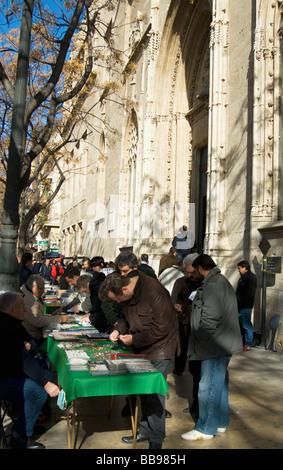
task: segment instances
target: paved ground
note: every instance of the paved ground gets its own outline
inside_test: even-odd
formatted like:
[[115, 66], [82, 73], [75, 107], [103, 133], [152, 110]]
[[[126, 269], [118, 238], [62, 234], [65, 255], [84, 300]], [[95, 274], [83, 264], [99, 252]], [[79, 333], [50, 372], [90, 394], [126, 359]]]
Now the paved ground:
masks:
[[[257, 347], [249, 352], [244, 352], [233, 357], [230, 364], [230, 426], [226, 433], [219, 435], [208, 441], [189, 442], [180, 438], [181, 434], [194, 428], [194, 422], [191, 416], [182, 413], [191, 396], [191, 375], [187, 372], [180, 376], [176, 376], [172, 373], [168, 375], [169, 390], [166, 402], [166, 408], [173, 414], [172, 418], [166, 419], [166, 428], [167, 436], [164, 442], [163, 449], [173, 449], [178, 454], [194, 449], [230, 450], [235, 449], [267, 449], [271, 450], [283, 449], [283, 351], [274, 352]], [[79, 409], [76, 442], [76, 449], [117, 450], [123, 450], [122, 454], [129, 455], [130, 446], [123, 444], [121, 440], [122, 436], [131, 434], [131, 427], [130, 418], [121, 418], [121, 410], [125, 403], [125, 397], [115, 397], [110, 413], [109, 399], [102, 397], [79, 400], [78, 411]], [[66, 420], [62, 416], [56, 423], [54, 412], [50, 421], [46, 423], [47, 431], [37, 439], [45, 445], [47, 449], [68, 449], [67, 430]], [[148, 442], [143, 442], [138, 444], [137, 448], [143, 450], [148, 448]], [[56, 401], [52, 401], [52, 408], [56, 410]]]

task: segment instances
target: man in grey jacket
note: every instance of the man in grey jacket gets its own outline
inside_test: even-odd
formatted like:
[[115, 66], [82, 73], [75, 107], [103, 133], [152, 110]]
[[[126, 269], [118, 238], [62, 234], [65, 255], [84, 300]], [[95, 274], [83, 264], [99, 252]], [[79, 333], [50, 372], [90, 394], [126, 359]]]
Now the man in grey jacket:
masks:
[[189, 341], [189, 360], [201, 360], [201, 377], [198, 394], [199, 406], [199, 418], [194, 429], [181, 435], [184, 440], [212, 439], [219, 432], [225, 432], [229, 425], [228, 392], [229, 384], [228, 367], [232, 354], [242, 351], [242, 345], [238, 317], [237, 301], [234, 290], [228, 280], [222, 274], [210, 256], [202, 254], [192, 264], [198, 271], [203, 278], [203, 283], [198, 289], [192, 305], [191, 324], [191, 333]]

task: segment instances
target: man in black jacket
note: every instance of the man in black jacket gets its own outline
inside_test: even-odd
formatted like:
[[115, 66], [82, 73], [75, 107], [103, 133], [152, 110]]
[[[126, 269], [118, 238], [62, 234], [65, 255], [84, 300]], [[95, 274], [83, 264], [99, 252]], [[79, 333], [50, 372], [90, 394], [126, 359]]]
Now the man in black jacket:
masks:
[[52, 382], [53, 377], [50, 371], [41, 368], [39, 363], [32, 353], [36, 353], [35, 345], [30, 337], [22, 325], [22, 322], [24, 318], [25, 306], [23, 298], [19, 293], [11, 292], [6, 292], [0, 296], [0, 399], [12, 402], [19, 403], [21, 407], [12, 433], [10, 445], [13, 448], [18, 448], [43, 449], [44, 445], [31, 439], [33, 433], [33, 429], [42, 408], [47, 399], [48, 395], [55, 398], [59, 393], [59, 388]]
[[255, 275], [251, 272], [250, 268], [250, 264], [245, 260], [241, 260], [237, 265], [240, 276], [237, 286], [236, 290], [236, 294], [238, 305], [238, 310], [239, 314], [240, 324], [244, 332], [244, 342], [243, 351], [248, 351], [252, 349], [253, 343], [253, 326], [251, 320], [251, 316], [254, 303], [255, 294], [257, 286], [257, 279]]
[[98, 296], [98, 292], [101, 285], [105, 278], [105, 274], [99, 271], [93, 272], [92, 280], [87, 274], [79, 277], [77, 281], [77, 287], [79, 291], [84, 293], [90, 296], [91, 303], [92, 307], [91, 311], [83, 316], [82, 320], [87, 322], [88, 321], [100, 332], [107, 332], [108, 328], [108, 324], [104, 312], [102, 308], [101, 301]]
[[51, 271], [52, 267], [50, 263], [51, 263], [51, 260], [47, 258], [46, 258], [44, 263], [41, 267], [39, 271], [39, 274], [44, 278], [46, 282], [51, 282], [52, 280], [51, 275]]
[[[67, 312], [72, 309], [74, 313], [86, 312], [90, 312], [92, 307], [89, 295], [82, 294], [78, 291], [77, 284], [78, 278], [79, 280], [81, 270], [77, 267], [71, 267], [68, 267], [64, 274], [65, 279], [69, 286], [73, 286], [75, 292], [77, 292], [73, 299], [67, 304], [53, 312], [53, 314], [58, 314], [63, 312]], [[94, 273], [90, 272], [86, 272], [85, 276], [86, 275], [92, 279]]]
[[[187, 359], [187, 355], [190, 331], [190, 319], [192, 307], [192, 302], [197, 290], [201, 285], [202, 279], [199, 273], [192, 265], [193, 261], [199, 256], [197, 253], [193, 253], [186, 256], [183, 261], [183, 265], [186, 273], [186, 275], [176, 280], [171, 295], [171, 299], [179, 318], [179, 328], [181, 352], [179, 356], [176, 353], [173, 373], [180, 376], [184, 372]], [[201, 361], [196, 360], [194, 361], [189, 361], [189, 370], [193, 377], [193, 404], [184, 409], [184, 413], [190, 413], [198, 416], [198, 386], [200, 379], [200, 375]]]
[[27, 280], [32, 273], [33, 275], [32, 266], [32, 253], [26, 252], [25, 252], [22, 256], [18, 274], [19, 283], [19, 287], [21, 287]]
[[157, 279], [157, 277], [154, 270], [149, 264], [149, 258], [147, 254], [142, 254], [140, 258], [140, 264], [138, 267], [139, 270], [152, 277], [156, 279]]

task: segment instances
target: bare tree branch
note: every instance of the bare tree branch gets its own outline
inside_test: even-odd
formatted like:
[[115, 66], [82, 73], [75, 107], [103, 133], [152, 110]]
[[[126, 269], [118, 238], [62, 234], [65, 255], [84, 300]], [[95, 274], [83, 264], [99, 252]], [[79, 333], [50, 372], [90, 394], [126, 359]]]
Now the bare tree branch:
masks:
[[7, 74], [6, 74], [2, 63], [0, 61], [0, 81], [2, 82], [3, 86], [12, 102], [13, 102], [14, 98], [14, 89], [8, 78]]

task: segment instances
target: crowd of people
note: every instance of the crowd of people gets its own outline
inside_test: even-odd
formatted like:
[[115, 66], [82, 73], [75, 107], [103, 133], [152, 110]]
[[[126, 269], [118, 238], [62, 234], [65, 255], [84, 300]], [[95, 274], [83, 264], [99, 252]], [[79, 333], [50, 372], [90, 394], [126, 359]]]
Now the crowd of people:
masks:
[[[184, 440], [211, 439], [219, 432], [225, 432], [229, 425], [228, 400], [228, 365], [233, 354], [251, 349], [253, 335], [251, 317], [256, 288], [256, 276], [251, 272], [249, 263], [245, 260], [239, 262], [237, 266], [240, 276], [236, 291], [209, 255], [189, 252], [183, 249], [178, 253], [175, 245], [160, 259], [158, 273], [150, 266], [148, 254], [142, 254], [138, 257], [132, 251], [121, 251], [114, 262], [105, 263], [103, 256], [84, 257], [80, 262], [75, 258], [66, 267], [62, 261], [54, 263], [47, 258], [42, 264], [35, 263], [27, 253], [23, 255], [19, 269], [20, 294], [7, 293], [0, 296], [1, 367], [0, 386], [0, 399], [14, 400], [16, 394], [21, 402], [29, 404], [22, 407], [11, 440], [12, 447], [38, 448], [43, 446], [31, 440], [33, 428], [42, 406], [48, 395], [55, 396], [59, 393], [48, 370], [40, 368], [36, 355], [42, 340], [41, 328], [51, 323], [60, 323], [68, 320], [68, 312], [82, 313], [83, 322], [90, 323], [100, 332], [107, 332], [112, 342], [120, 341], [134, 353], [145, 355], [166, 379], [171, 361], [175, 362], [173, 374], [180, 375], [188, 368], [193, 377], [193, 401], [183, 412], [192, 414], [196, 419], [195, 428], [181, 435]], [[165, 408], [165, 397], [158, 394], [141, 395], [141, 418], [136, 438], [137, 442], [148, 440], [150, 449], [160, 449], [165, 436], [165, 418], [172, 415]], [[74, 293], [72, 300], [50, 315], [44, 315], [44, 306], [42, 298], [46, 282], [57, 283], [61, 289], [71, 288]], [[16, 350], [7, 355], [7, 340], [16, 335]], [[30, 397], [35, 393], [34, 388], [38, 390], [38, 403], [33, 408]], [[123, 436], [122, 441], [128, 445], [134, 441], [134, 436]], [[34, 409], [26, 416], [29, 406]]]

